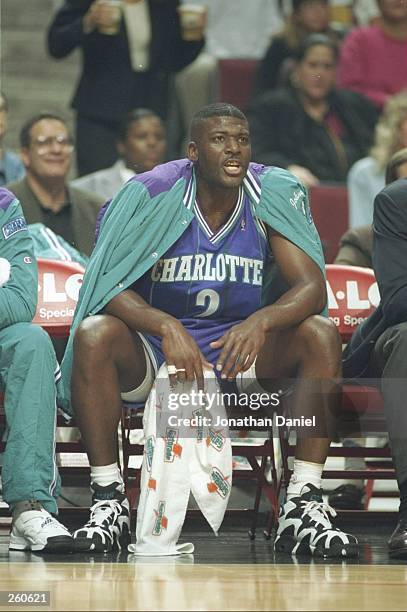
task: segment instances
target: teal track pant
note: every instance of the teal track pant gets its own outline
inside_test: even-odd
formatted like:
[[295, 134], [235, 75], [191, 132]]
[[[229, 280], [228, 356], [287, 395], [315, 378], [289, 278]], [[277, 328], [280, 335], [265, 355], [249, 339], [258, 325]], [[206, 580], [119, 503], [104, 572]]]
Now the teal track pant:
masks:
[[6, 417], [6, 448], [3, 458], [2, 476], [4, 500], [12, 507], [18, 501], [34, 499], [40, 502], [47, 511], [57, 513], [56, 498], [59, 492], [60, 483], [55, 460], [56, 404], [56, 393], [55, 376], [59, 369], [50, 337], [40, 327], [30, 323], [18, 323], [0, 331], [0, 383], [4, 392], [4, 405]]

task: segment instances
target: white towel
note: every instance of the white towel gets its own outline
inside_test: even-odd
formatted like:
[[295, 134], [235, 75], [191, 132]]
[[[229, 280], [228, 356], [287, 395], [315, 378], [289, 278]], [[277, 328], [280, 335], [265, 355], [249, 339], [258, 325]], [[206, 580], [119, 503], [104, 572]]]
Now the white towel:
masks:
[[[198, 398], [196, 383], [179, 383], [174, 390], [170, 386], [165, 363], [160, 369], [145, 406], [144, 421], [145, 445], [141, 481], [141, 491], [137, 514], [136, 545], [129, 545], [129, 551], [139, 556], [167, 556], [193, 552], [193, 544], [177, 544], [185, 518], [190, 491], [215, 534], [221, 526], [230, 494], [232, 482], [232, 451], [228, 427], [215, 427], [209, 422], [215, 413], [204, 408], [207, 404], [202, 396]], [[216, 414], [226, 420], [226, 414], [216, 378], [213, 372], [205, 370], [205, 393], [217, 398]], [[187, 406], [180, 406], [175, 410], [169, 410], [170, 406], [178, 405], [189, 396], [190, 400]], [[193, 419], [189, 426], [184, 426], [184, 419]]]

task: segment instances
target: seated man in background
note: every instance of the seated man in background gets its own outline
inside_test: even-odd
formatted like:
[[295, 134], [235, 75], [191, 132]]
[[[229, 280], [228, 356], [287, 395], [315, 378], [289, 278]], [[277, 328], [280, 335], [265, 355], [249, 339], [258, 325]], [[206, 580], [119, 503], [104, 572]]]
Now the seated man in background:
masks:
[[51, 515], [57, 513], [56, 499], [59, 487], [59, 479], [55, 461], [56, 381], [61, 376], [49, 335], [39, 327], [30, 323], [36, 311], [38, 286], [37, 267], [32, 244], [20, 204], [13, 194], [0, 187], [0, 218], [2, 230], [0, 236], [0, 383], [4, 396], [4, 406], [6, 422], [6, 443], [2, 468], [3, 498], [10, 505], [12, 512], [12, 523], [9, 548], [13, 550], [30, 550], [38, 552], [67, 552], [72, 550], [73, 543], [72, 534]]
[[73, 142], [65, 121], [56, 114], [44, 112], [30, 118], [23, 126], [20, 133], [21, 156], [26, 170], [26, 177], [17, 182], [10, 183], [7, 188], [15, 194], [21, 203], [27, 223], [42, 223], [48, 227], [82, 253], [89, 255], [94, 245], [94, 231], [98, 212], [105, 199], [69, 185], [67, 179], [72, 160]]
[[362, 95], [346, 90], [336, 89], [336, 67], [338, 59], [338, 48], [332, 40], [323, 34], [313, 34], [305, 40], [298, 53], [297, 64], [292, 74], [290, 85], [267, 92], [254, 100], [250, 115], [250, 122], [253, 139], [253, 158], [260, 163], [280, 166], [292, 171], [308, 188], [321, 182], [345, 182], [348, 171], [353, 163], [366, 155], [372, 142], [377, 113], [371, 102]]
[[[337, 264], [357, 266], [372, 268], [373, 264], [372, 258], [373, 244], [373, 225], [365, 225], [350, 229], [341, 237], [340, 248], [334, 263]], [[364, 481], [349, 481], [338, 487], [329, 494], [328, 501], [333, 507], [343, 509], [361, 509], [364, 492]], [[385, 180], [387, 185], [399, 179], [407, 176], [407, 148], [399, 151], [393, 155], [386, 167]], [[345, 470], [362, 470], [366, 468], [364, 459], [356, 457], [345, 457]], [[361, 439], [347, 439], [343, 441], [344, 446], [360, 446]]]
[[389, 165], [385, 180], [391, 182], [376, 196], [374, 208], [372, 264], [378, 284], [381, 298], [379, 306], [355, 332], [345, 350], [343, 362], [344, 376], [349, 377], [366, 376], [370, 378], [379, 377], [383, 396], [388, 432], [400, 495], [399, 519], [398, 524], [389, 541], [389, 556], [407, 558], [407, 412], [405, 408], [405, 399], [407, 391], [407, 213], [407, 177], [391, 181], [398, 176], [407, 176], [407, 148], [394, 155]]
[[[74, 534], [78, 550], [106, 550], [128, 543], [129, 509], [117, 460], [117, 430], [122, 408], [121, 393], [131, 394], [133, 401], [145, 401], [157, 370], [165, 361], [171, 381], [195, 381], [202, 390], [205, 368], [222, 380], [236, 380], [242, 391], [250, 386], [271, 391], [287, 387], [287, 378], [294, 378], [293, 414], [315, 417], [316, 427], [297, 429], [298, 438], [293, 475], [288, 486], [287, 501], [281, 511], [275, 547], [277, 551], [342, 557], [358, 555], [357, 539], [332, 526], [322, 499], [321, 476], [335, 426], [335, 414], [340, 397], [337, 380], [340, 375], [341, 346], [336, 327], [321, 313], [327, 304], [321, 244], [310, 214], [306, 191], [294, 176], [283, 170], [250, 164], [251, 147], [247, 120], [241, 111], [229, 104], [215, 104], [203, 108], [194, 116], [187, 159], [168, 163], [135, 178], [103, 210], [98, 240], [87, 269], [63, 364], [64, 410], [69, 409], [72, 372], [72, 404], [89, 457], [93, 498], [90, 521]], [[281, 291], [270, 277], [272, 252], [286, 286]]]
[[14, 152], [3, 147], [3, 142], [7, 129], [8, 102], [4, 93], [0, 91], [0, 187], [10, 182], [20, 179], [25, 175], [25, 170], [22, 162], [19, 156]]
[[163, 163], [166, 147], [166, 134], [163, 122], [156, 113], [148, 109], [139, 108], [126, 115], [119, 128], [117, 139], [117, 149], [120, 159], [111, 167], [84, 176], [72, 181], [71, 185], [100, 196], [106, 200], [112, 198], [130, 178], [137, 174], [151, 170], [158, 164]]

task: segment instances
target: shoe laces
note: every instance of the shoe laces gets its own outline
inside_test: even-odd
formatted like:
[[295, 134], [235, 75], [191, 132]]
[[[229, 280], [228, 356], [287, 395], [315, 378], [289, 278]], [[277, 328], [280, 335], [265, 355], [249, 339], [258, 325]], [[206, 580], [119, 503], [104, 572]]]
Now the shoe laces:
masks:
[[306, 501], [301, 499], [301, 507], [303, 511], [302, 515], [303, 517], [306, 513], [317, 525], [320, 524], [327, 528], [332, 528], [331, 519], [330, 521], [329, 515], [333, 517], [337, 515], [336, 511], [330, 506], [326, 502], [314, 500]]
[[67, 535], [71, 535], [67, 528], [51, 515], [47, 511], [41, 510], [43, 511], [27, 511], [33, 514], [30, 516], [25, 518], [24, 523], [24, 531], [29, 532], [33, 534], [37, 534], [41, 532], [45, 528], [49, 531], [61, 532], [62, 529]]
[[95, 503], [91, 508], [90, 518], [88, 524], [96, 525], [101, 526], [106, 519], [113, 517], [113, 521], [116, 521], [117, 517], [121, 514], [121, 510], [122, 510], [120, 502], [117, 500], [100, 500]]

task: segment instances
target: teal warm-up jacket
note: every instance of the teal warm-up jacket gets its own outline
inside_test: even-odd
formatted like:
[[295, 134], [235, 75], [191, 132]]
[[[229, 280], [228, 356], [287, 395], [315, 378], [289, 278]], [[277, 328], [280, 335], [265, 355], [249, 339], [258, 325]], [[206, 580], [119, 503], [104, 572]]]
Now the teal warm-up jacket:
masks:
[[20, 203], [11, 192], [3, 187], [0, 192], [0, 257], [8, 261], [11, 267], [10, 279], [2, 287], [0, 293], [0, 330], [13, 324], [23, 322], [29, 322], [33, 319], [36, 310], [38, 291], [38, 274], [33, 245]]
[[[192, 162], [184, 159], [158, 166], [152, 171], [137, 175], [126, 184], [112, 201], [102, 209], [98, 231], [98, 239], [86, 270], [62, 367], [62, 391], [59, 401], [64, 411], [72, 414], [70, 403], [70, 384], [72, 364], [72, 343], [76, 328], [85, 317], [98, 313], [110, 300], [137, 280], [178, 240], [194, 217], [193, 206], [195, 200], [196, 180]], [[324, 271], [324, 259], [320, 240], [312, 219], [306, 188], [290, 173], [282, 169], [251, 163], [244, 182], [244, 188], [252, 203], [254, 214], [270, 227], [281, 234], [305, 252]]]

